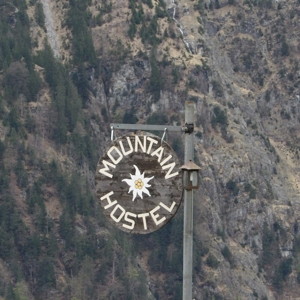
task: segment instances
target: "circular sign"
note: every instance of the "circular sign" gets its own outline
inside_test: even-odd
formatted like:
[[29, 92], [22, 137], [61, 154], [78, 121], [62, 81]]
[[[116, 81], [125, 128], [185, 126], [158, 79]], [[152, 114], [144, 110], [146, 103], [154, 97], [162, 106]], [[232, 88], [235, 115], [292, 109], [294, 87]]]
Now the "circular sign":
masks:
[[99, 160], [95, 177], [97, 198], [104, 210], [104, 213], [109, 220], [120, 229], [126, 232], [144, 234], [156, 231], [168, 222], [175, 214], [180, 204], [182, 197], [182, 179], [178, 159], [175, 153], [169, 145], [158, 137], [148, 133], [140, 132], [138, 135], [134, 134], [124, 136], [113, 141], [103, 157]]

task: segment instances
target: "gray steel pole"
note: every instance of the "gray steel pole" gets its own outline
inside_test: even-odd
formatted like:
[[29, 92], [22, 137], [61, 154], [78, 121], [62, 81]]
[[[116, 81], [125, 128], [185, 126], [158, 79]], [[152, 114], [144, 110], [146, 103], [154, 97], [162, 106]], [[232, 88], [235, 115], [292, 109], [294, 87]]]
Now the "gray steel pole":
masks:
[[[192, 281], [193, 259], [193, 190], [184, 190], [184, 218], [183, 241], [183, 300], [192, 300]], [[189, 162], [194, 160], [194, 140], [193, 133], [185, 133], [185, 156], [184, 158], [185, 164]], [[194, 114], [195, 104], [192, 102], [185, 102], [185, 124], [194, 124]]]

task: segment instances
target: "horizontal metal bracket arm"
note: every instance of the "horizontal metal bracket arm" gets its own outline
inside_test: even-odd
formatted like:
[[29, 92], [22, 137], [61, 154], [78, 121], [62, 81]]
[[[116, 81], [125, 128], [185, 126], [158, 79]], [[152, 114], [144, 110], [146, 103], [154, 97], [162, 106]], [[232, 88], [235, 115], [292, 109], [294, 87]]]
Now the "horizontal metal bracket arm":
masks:
[[163, 131], [168, 130], [166, 131], [181, 132], [186, 132], [186, 128], [185, 127], [177, 126], [163, 125], [159, 125], [139, 124], [121, 124], [114, 123], [110, 124], [111, 128], [125, 130], [133, 130], [152, 131]]

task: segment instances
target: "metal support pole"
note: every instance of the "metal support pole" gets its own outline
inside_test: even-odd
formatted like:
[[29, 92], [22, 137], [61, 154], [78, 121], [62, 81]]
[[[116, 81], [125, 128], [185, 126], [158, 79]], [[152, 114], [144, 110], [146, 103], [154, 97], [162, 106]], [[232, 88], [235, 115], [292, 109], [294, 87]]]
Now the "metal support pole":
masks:
[[[184, 190], [184, 218], [183, 241], [183, 300], [192, 300], [192, 280], [193, 258], [193, 190]], [[194, 140], [193, 133], [189, 132], [185, 132], [185, 155], [184, 160], [185, 164], [194, 159]], [[190, 125], [194, 124], [194, 102], [185, 102], [185, 120], [186, 124]]]

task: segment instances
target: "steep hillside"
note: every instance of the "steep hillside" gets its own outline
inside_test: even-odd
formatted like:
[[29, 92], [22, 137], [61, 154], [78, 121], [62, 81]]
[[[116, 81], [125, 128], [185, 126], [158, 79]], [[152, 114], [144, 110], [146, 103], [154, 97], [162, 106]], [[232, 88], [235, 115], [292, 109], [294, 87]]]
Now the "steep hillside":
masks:
[[[70, 1], [14, 0], [0, 2], [0, 292], [1, 299], [181, 299], [182, 271], [182, 209], [166, 227], [148, 236], [133, 236], [119, 231], [111, 226], [103, 216], [94, 192], [94, 174], [98, 157], [102, 155], [110, 136], [109, 122], [172, 124], [182, 125], [185, 100], [194, 101], [197, 110], [195, 139], [196, 161], [201, 167], [201, 186], [195, 197], [194, 276], [194, 299], [298, 299], [300, 294], [300, 136], [299, 1], [248, 0], [243, 2], [236, 0], [185, 0], [74, 0]], [[167, 138], [181, 159], [183, 154], [182, 135], [175, 134]]]

